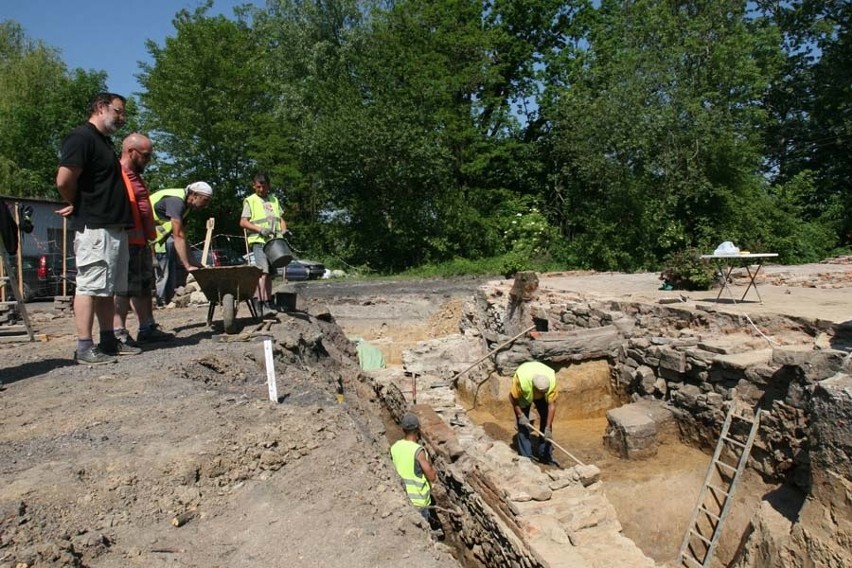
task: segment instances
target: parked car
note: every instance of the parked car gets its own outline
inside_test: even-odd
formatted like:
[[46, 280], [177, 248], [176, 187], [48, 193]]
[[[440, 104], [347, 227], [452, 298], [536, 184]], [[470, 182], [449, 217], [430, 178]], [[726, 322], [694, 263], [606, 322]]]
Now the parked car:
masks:
[[282, 269], [278, 269], [278, 274], [282, 276], [289, 281], [296, 281], [313, 280], [321, 278], [326, 270], [324, 264], [318, 262], [307, 260], [293, 260]]
[[44, 254], [36, 256], [22, 256], [22, 267], [21, 271], [23, 286], [23, 298], [25, 302], [40, 298], [47, 298], [62, 295], [63, 291], [63, 281], [66, 282], [65, 291], [66, 295], [73, 295], [76, 276], [76, 266], [74, 256], [67, 257], [64, 274], [61, 254]]

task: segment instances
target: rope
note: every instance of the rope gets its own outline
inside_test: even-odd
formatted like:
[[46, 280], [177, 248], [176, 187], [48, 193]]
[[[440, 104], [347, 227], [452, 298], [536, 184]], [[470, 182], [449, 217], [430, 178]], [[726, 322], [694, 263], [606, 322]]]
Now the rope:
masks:
[[753, 321], [749, 316], [749, 315], [743, 312], [742, 314], [747, 320], [758, 334], [771, 345], [780, 345], [776, 341], [764, 334]]

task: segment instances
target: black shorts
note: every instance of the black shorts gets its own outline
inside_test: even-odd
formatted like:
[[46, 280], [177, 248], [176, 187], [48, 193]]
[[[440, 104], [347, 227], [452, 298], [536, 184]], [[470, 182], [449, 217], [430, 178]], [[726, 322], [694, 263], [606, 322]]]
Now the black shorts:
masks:
[[153, 289], [154, 281], [154, 273], [151, 249], [146, 245], [129, 245], [129, 259], [127, 283], [127, 289], [117, 291], [117, 295], [132, 297], [145, 295], [146, 293], [150, 295]]

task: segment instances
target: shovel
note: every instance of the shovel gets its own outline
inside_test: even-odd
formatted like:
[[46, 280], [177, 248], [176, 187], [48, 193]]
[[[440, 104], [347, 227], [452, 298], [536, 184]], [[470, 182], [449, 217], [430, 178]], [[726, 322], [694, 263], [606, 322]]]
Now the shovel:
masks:
[[[552, 445], [561, 451], [578, 464], [579, 465], [584, 466], [587, 465], [572, 454], [565, 449], [559, 445], [551, 438], [549, 441]], [[530, 423], [529, 428], [544, 439], [545, 438], [544, 433], [539, 430], [534, 426]]]

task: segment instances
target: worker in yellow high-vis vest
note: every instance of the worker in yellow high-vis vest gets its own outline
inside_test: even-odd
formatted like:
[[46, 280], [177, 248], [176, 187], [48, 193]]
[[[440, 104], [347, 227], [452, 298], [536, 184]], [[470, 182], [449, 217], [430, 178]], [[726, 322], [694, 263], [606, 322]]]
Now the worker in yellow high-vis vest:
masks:
[[188, 273], [202, 267], [200, 259], [196, 259], [192, 252], [185, 226], [186, 218], [190, 211], [204, 209], [210, 202], [213, 195], [213, 189], [207, 182], [199, 181], [189, 185], [184, 189], [164, 189], [153, 193], [150, 197], [155, 223], [156, 236], [153, 244], [157, 259], [157, 268], [156, 291], [158, 304], [163, 305], [170, 303], [175, 291], [176, 261], [180, 262]]
[[402, 481], [410, 502], [417, 508], [433, 530], [439, 530], [441, 526], [433, 508], [432, 486], [437, 480], [437, 473], [430, 460], [426, 449], [419, 444], [420, 430], [420, 423], [418, 417], [414, 414], [409, 412], [402, 417], [401, 424], [404, 437], [392, 445], [390, 452], [395, 467]]
[[555, 371], [545, 364], [535, 361], [529, 361], [520, 365], [514, 374], [509, 396], [517, 425], [517, 446], [519, 455], [532, 458], [533, 451], [529, 416], [532, 406], [535, 406], [540, 420], [539, 429], [543, 436], [539, 438], [537, 457], [543, 464], [551, 464], [555, 463], [552, 457], [552, 424], [555, 416], [557, 392]]
[[263, 271], [258, 283], [256, 298], [262, 308], [271, 312], [276, 310], [271, 302], [272, 279], [271, 268], [268, 260], [263, 250], [265, 244], [271, 240], [283, 236], [287, 229], [282, 210], [277, 198], [270, 194], [270, 182], [268, 174], [260, 172], [253, 177], [253, 184], [254, 194], [245, 198], [240, 220], [240, 225], [246, 232], [248, 245], [254, 256], [255, 265]]

